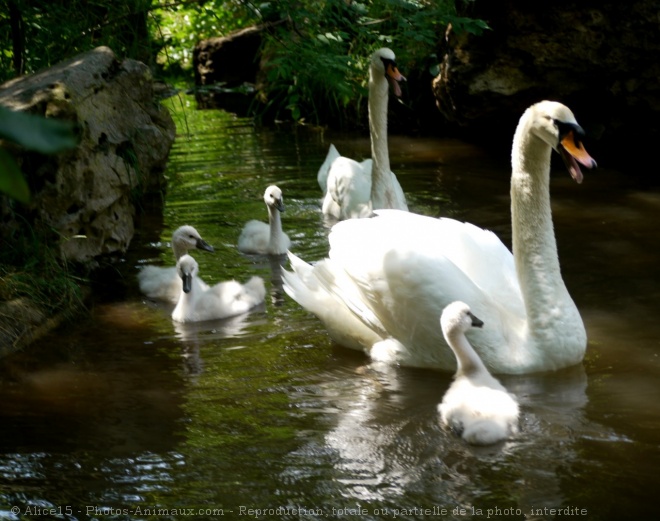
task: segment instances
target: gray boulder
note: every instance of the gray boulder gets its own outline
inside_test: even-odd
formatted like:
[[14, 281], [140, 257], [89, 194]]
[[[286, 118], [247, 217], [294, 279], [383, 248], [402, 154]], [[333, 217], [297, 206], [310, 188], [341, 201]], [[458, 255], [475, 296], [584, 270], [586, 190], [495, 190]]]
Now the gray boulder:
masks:
[[24, 150], [14, 150], [14, 154], [27, 177], [33, 196], [29, 206], [13, 205], [4, 197], [0, 197], [0, 216], [4, 222], [5, 233], [11, 233], [11, 219], [18, 214], [29, 222], [38, 222], [52, 228], [60, 237], [59, 248], [63, 258], [70, 261], [87, 262], [101, 255], [122, 253], [127, 250], [134, 233], [135, 206], [144, 194], [165, 190], [163, 172], [175, 135], [175, 125], [168, 111], [154, 100], [152, 75], [146, 65], [131, 59], [119, 60], [109, 47], [99, 47], [39, 73], [14, 79], [0, 86], [0, 105], [10, 109], [76, 122], [80, 130], [80, 143], [76, 149], [50, 156]]

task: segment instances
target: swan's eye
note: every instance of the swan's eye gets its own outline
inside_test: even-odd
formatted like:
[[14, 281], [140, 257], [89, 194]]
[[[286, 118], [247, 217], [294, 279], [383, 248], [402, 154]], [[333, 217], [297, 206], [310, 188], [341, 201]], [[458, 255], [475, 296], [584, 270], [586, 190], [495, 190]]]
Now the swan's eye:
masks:
[[564, 138], [570, 133], [573, 132], [573, 141], [578, 148], [581, 142], [581, 138], [584, 134], [582, 128], [574, 124], [568, 123], [563, 122], [558, 120], [553, 120], [559, 132], [560, 141]]
[[385, 71], [385, 76], [387, 76], [388, 67], [396, 68], [396, 65], [394, 61], [390, 59], [384, 58], [381, 57]]

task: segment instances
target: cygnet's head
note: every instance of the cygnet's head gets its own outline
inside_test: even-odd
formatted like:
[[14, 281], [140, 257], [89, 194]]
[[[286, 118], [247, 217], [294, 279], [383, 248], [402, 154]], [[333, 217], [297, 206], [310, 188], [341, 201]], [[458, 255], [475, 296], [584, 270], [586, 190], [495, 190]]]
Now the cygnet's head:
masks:
[[442, 330], [445, 335], [460, 333], [464, 333], [472, 327], [482, 327], [484, 323], [474, 315], [472, 314], [468, 305], [460, 301], [455, 301], [445, 307], [440, 318], [440, 322]]
[[178, 228], [172, 235], [172, 241], [176, 248], [178, 249], [187, 251], [191, 249], [197, 249], [214, 252], [214, 248], [205, 241], [203, 240], [201, 236], [195, 228], [189, 225], [185, 225]]
[[192, 288], [192, 279], [197, 276], [199, 267], [195, 259], [191, 256], [186, 254], [179, 259], [176, 266], [178, 276], [182, 279], [183, 285], [183, 292], [188, 293]]
[[396, 64], [394, 52], [388, 48], [381, 48], [374, 52], [371, 59], [371, 74], [384, 76], [393, 88], [393, 92], [397, 97], [401, 97], [401, 90], [399, 84], [402, 81], [406, 81], [406, 79], [399, 71]]
[[283, 197], [281, 189], [274, 185], [270, 185], [266, 190], [264, 194], [264, 201], [269, 208], [275, 208], [282, 213], [285, 209], [283, 202]]

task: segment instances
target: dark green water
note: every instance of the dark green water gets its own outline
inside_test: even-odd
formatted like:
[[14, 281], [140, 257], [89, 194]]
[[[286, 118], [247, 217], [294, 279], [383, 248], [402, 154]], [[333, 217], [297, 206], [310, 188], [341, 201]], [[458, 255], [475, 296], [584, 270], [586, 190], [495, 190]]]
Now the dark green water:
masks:
[[[349, 519], [569, 519], [614, 520], [655, 518], [660, 458], [660, 261], [659, 194], [634, 190], [625, 172], [587, 171], [583, 185], [574, 185], [560, 167], [552, 181], [554, 219], [564, 278], [584, 317], [590, 340], [585, 363], [558, 373], [501, 378], [522, 404], [522, 434], [502, 446], [474, 450], [439, 426], [436, 409], [450, 381], [450, 375], [431, 371], [371, 366], [364, 356], [331, 344], [319, 322], [282, 293], [276, 263], [239, 254], [235, 246], [242, 225], [250, 218], [267, 219], [262, 193], [273, 182], [283, 190], [287, 208], [282, 221], [298, 255], [313, 262], [328, 252], [315, 175], [331, 141], [347, 157], [367, 157], [369, 140], [357, 135], [330, 135], [308, 128], [260, 129], [223, 112], [195, 112], [191, 103], [185, 111], [189, 132], [178, 108], [179, 133], [167, 174], [170, 184], [163, 218], [146, 216], [121, 271], [126, 277], [125, 297], [96, 303], [91, 318], [52, 333], [28, 352], [0, 361], [0, 519]], [[448, 215], [487, 227], [509, 241], [508, 164], [461, 142], [391, 137], [391, 164], [408, 196], [411, 210], [430, 215]], [[261, 275], [270, 291], [264, 308], [235, 319], [183, 327], [170, 321], [169, 308], [144, 301], [133, 277], [142, 263], [173, 263], [167, 240], [180, 224], [194, 224], [217, 253], [197, 252], [201, 275], [208, 283]]]

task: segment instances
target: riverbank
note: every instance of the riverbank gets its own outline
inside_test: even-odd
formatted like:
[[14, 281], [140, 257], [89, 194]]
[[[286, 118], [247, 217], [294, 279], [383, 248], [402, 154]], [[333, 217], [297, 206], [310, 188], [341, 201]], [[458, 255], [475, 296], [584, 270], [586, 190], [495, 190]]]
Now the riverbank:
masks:
[[85, 309], [85, 302], [91, 293], [87, 276], [82, 266], [75, 268], [58, 257], [54, 246], [47, 241], [46, 237], [31, 235], [36, 232], [24, 223], [14, 232], [14, 241], [7, 242], [0, 254], [0, 358], [24, 348], [58, 326], [79, 316]]
[[109, 47], [99, 47], [40, 72], [16, 78], [0, 85], [0, 105], [10, 113], [29, 114], [40, 122], [67, 121], [76, 129], [77, 145], [61, 151], [36, 146], [45, 138], [34, 125], [22, 140], [16, 139], [1, 143], [27, 180], [30, 195], [20, 202], [8, 195], [0, 195], [0, 236], [3, 246], [0, 257], [0, 354], [14, 351], [81, 311], [89, 283], [88, 276], [108, 259], [121, 258], [127, 251], [135, 233], [135, 221], [147, 199], [154, 195], [162, 203], [166, 182], [163, 174], [176, 133], [176, 127], [169, 111], [158, 102], [151, 71], [144, 63], [118, 57]]
[[29, 298], [17, 298], [12, 300], [0, 303], [0, 358], [4, 357], [22, 349], [54, 329], [83, 309], [77, 306], [54, 314], [43, 308]]

